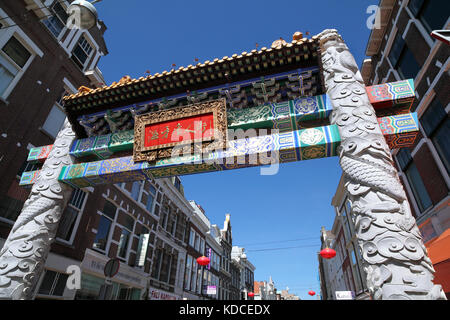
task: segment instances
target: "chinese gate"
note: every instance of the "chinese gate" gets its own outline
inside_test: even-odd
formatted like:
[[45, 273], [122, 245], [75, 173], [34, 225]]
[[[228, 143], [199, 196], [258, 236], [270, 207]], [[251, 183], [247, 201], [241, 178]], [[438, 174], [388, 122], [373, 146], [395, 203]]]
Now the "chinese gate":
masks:
[[335, 156], [339, 156], [356, 223], [358, 241], [364, 261], [368, 287], [374, 299], [445, 299], [441, 286], [433, 284], [433, 268], [393, 163], [390, 150], [412, 145], [418, 132], [417, 114], [409, 112], [414, 96], [414, 82], [410, 80], [365, 87], [354, 58], [336, 30], [326, 30], [308, 40], [296, 32], [291, 43], [277, 39], [271, 47], [222, 58], [138, 79], [126, 77], [108, 87], [93, 89], [81, 87], [78, 93], [64, 98], [68, 118], [53, 145], [31, 149], [28, 160], [43, 163], [42, 169], [22, 174], [21, 185], [32, 185], [31, 193], [0, 254], [0, 299], [29, 299], [41, 272], [71, 187], [81, 188], [103, 184], [224, 170]]

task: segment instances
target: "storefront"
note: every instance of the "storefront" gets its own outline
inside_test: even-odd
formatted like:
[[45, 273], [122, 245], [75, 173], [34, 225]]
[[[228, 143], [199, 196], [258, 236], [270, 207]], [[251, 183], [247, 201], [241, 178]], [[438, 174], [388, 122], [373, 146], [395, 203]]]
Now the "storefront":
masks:
[[[83, 260], [81, 264], [82, 275], [81, 276], [81, 288], [76, 292], [75, 299], [78, 300], [92, 300], [99, 299], [101, 296], [102, 286], [105, 285], [104, 267], [109, 260], [109, 258], [101, 254], [90, 249], [87, 249]], [[119, 270], [117, 273], [111, 280], [112, 289], [110, 294], [112, 300], [142, 300], [145, 293], [146, 283], [147, 283], [145, 273], [139, 271], [121, 262]]]

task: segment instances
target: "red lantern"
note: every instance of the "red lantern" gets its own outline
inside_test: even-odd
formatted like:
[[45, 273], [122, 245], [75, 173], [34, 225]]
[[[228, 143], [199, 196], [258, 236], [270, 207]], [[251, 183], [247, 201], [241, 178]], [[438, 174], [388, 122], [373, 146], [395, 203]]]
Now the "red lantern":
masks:
[[253, 292], [249, 292], [248, 295], [250, 297], [254, 297], [254, 293]]
[[336, 251], [328, 247], [320, 251], [320, 253], [321, 257], [326, 259], [330, 259], [336, 256]]
[[316, 293], [312, 290], [311, 289], [308, 293], [309, 295], [314, 296], [315, 294]]
[[197, 263], [202, 266], [205, 266], [209, 264], [210, 263], [210, 259], [204, 256], [200, 256], [202, 257], [197, 258]]

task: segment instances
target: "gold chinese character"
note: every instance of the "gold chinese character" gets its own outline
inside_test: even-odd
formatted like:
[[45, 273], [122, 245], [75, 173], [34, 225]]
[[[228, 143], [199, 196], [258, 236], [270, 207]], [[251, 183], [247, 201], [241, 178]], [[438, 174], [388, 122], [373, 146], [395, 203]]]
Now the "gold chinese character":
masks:
[[163, 131], [161, 133], [164, 138], [167, 138], [169, 133], [169, 131], [170, 131], [168, 126], [165, 127], [167, 128]]
[[153, 131], [152, 132], [151, 140], [157, 140], [159, 138], [157, 130]]

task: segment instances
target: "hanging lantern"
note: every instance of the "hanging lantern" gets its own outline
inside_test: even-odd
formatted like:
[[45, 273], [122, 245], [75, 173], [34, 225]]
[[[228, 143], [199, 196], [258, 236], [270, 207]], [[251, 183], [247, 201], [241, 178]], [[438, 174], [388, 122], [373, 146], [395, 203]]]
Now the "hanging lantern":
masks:
[[253, 292], [249, 292], [248, 295], [250, 297], [254, 297], [254, 293]]
[[210, 259], [204, 256], [200, 256], [202, 257], [197, 258], [197, 263], [202, 266], [205, 266], [209, 264], [210, 263]]
[[315, 294], [316, 293], [312, 290], [311, 289], [308, 293], [309, 295], [314, 296]]
[[320, 253], [321, 257], [326, 259], [330, 259], [336, 256], [336, 251], [328, 247], [320, 251]]

